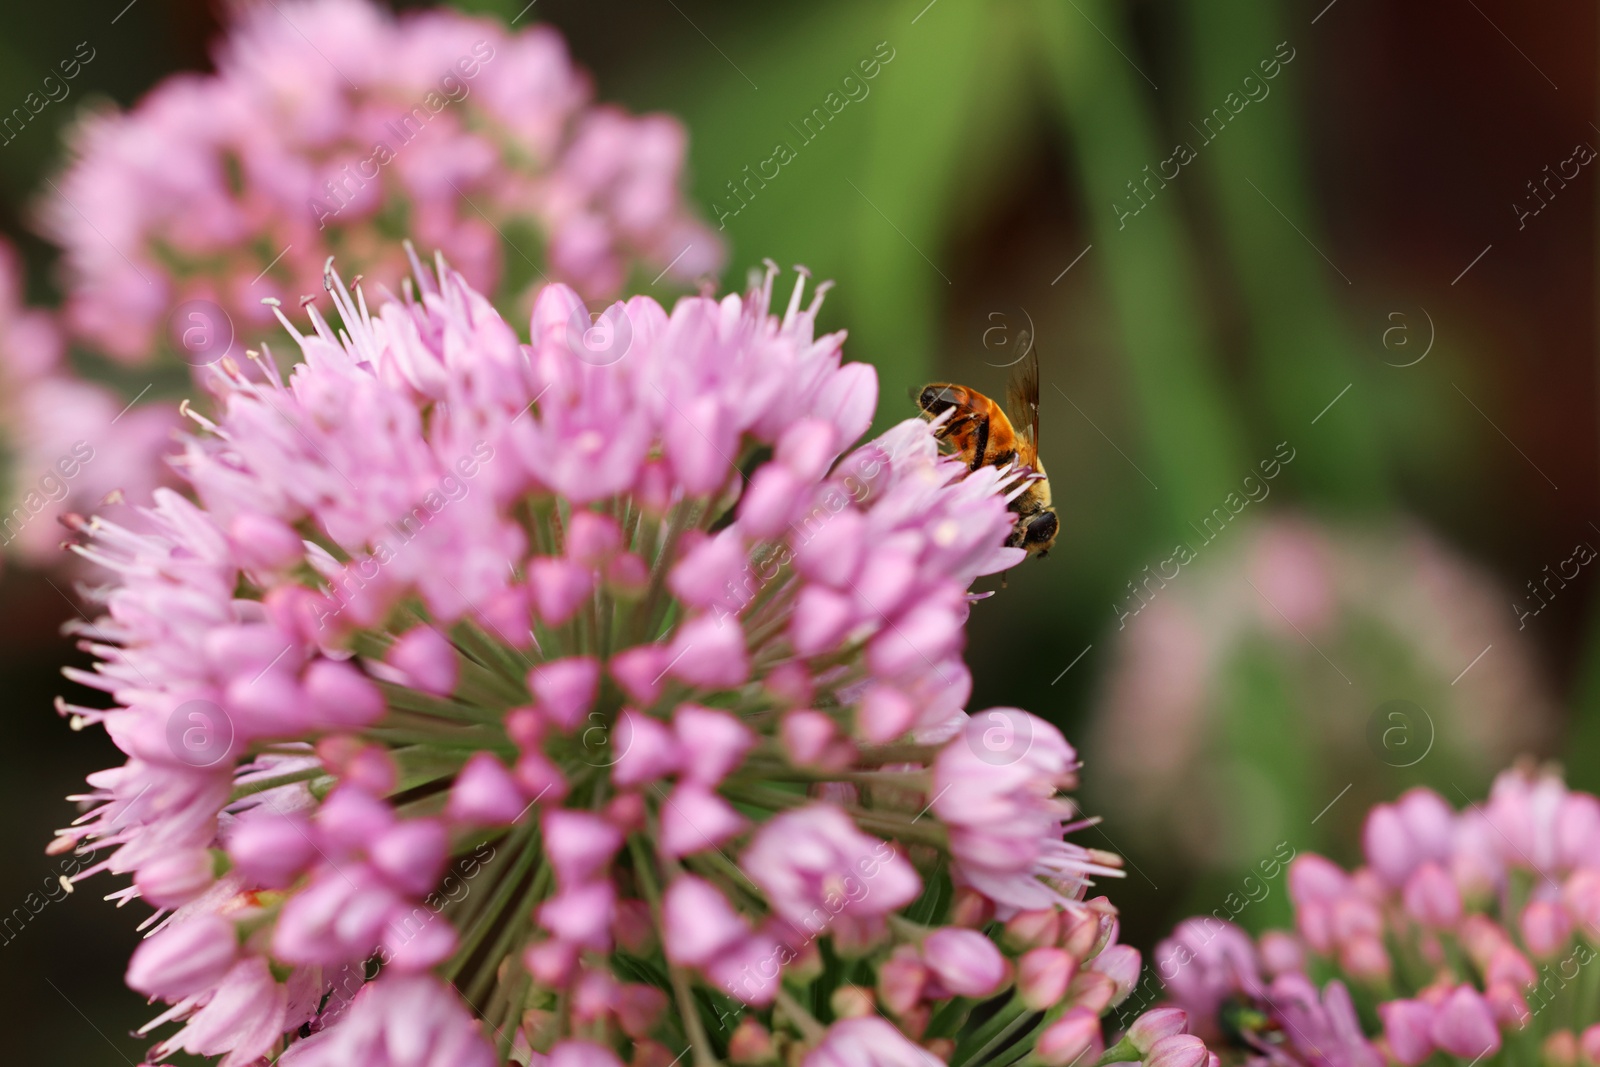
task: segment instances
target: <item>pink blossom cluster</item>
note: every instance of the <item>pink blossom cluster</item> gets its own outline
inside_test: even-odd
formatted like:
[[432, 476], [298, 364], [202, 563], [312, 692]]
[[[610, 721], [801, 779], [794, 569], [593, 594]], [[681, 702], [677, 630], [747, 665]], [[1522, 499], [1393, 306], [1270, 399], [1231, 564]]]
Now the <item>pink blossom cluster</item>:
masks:
[[66, 363], [60, 328], [52, 312], [24, 304], [21, 264], [12, 246], [0, 240], [0, 424], [8, 490], [0, 502], [0, 547], [37, 565], [59, 561], [63, 531], [55, 518], [63, 512], [108, 507], [106, 496], [124, 491], [134, 498], [144, 497], [165, 478], [157, 457], [177, 423], [176, 413], [149, 407], [131, 410], [112, 388], [74, 376]]
[[635, 116], [593, 101], [589, 78], [571, 62], [560, 34], [542, 25], [511, 33], [500, 23], [440, 9], [394, 17], [369, 0], [294, 0], [238, 5], [234, 23], [215, 51], [216, 73], [168, 77], [128, 112], [91, 112], [74, 133], [74, 160], [42, 203], [42, 229], [65, 250], [69, 295], [66, 318], [76, 336], [118, 361], [143, 364], [165, 353], [195, 363], [214, 357], [215, 338], [197, 346], [185, 340], [189, 301], [207, 301], [203, 329], [238, 337], [240, 354], [272, 325], [263, 297], [289, 302], [320, 291], [324, 260], [336, 253], [347, 270], [396, 286], [408, 270], [400, 242], [407, 237], [445, 252], [475, 287], [485, 291], [563, 281], [590, 298], [610, 297], [632, 276], [693, 279], [720, 266], [721, 246], [687, 209], [679, 187], [686, 145], [684, 128], [670, 115]]
[[[1352, 791], [1318, 828], [1326, 828], [1342, 810], [1361, 811], [1386, 798], [1384, 777], [1371, 774], [1373, 756], [1401, 771], [1426, 758], [1440, 780], [1486, 777], [1501, 767], [1504, 752], [1547, 751], [1555, 741], [1560, 709], [1526, 643], [1515, 640], [1506, 595], [1496, 578], [1416, 522], [1353, 526], [1297, 515], [1263, 515], [1250, 524], [1232, 523], [1178, 576], [1148, 567], [1131, 582], [1145, 607], [1118, 632], [1112, 670], [1084, 747], [1104, 796], [1116, 797], [1127, 828], [1117, 841], [1128, 848], [1222, 875], [1241, 857], [1215, 848], [1207, 828], [1262, 817], [1268, 823], [1243, 851], [1261, 852], [1296, 832], [1287, 819], [1296, 802], [1288, 793], [1295, 776], [1261, 776], [1262, 794], [1227, 786], [1238, 768], [1205, 757], [1227, 742], [1229, 716], [1253, 700], [1247, 651], [1267, 642], [1295, 700], [1306, 709], [1307, 745], [1317, 753], [1316, 767], [1330, 795], [1353, 782]], [[1469, 693], [1454, 688], [1449, 730], [1412, 704], [1409, 716], [1384, 717], [1385, 728], [1370, 737], [1365, 729], [1374, 711], [1367, 690], [1346, 684], [1328, 663], [1379, 691], [1412, 691], [1420, 679], [1445, 687], [1490, 643], [1496, 659]]]
[[1289, 868], [1289, 888], [1295, 911], [1295, 932], [1272, 931], [1255, 942], [1236, 927], [1206, 919], [1188, 919], [1155, 954], [1173, 1000], [1205, 1023], [1200, 1032], [1215, 1040], [1233, 1034], [1246, 1056], [1281, 1063], [1376, 1067], [1385, 1062], [1414, 1067], [1441, 1055], [1463, 1062], [1536, 1061], [1562, 1067], [1600, 1059], [1600, 968], [1592, 968], [1600, 938], [1600, 798], [1568, 789], [1554, 771], [1521, 763], [1496, 778], [1487, 801], [1457, 809], [1438, 793], [1419, 787], [1369, 811], [1363, 836], [1366, 865], [1350, 873], [1320, 855], [1301, 855]]
[[[607, 310], [616, 344], [597, 354], [586, 306], [564, 285], [545, 288], [532, 313], [529, 345], [444, 261], [376, 311], [329, 273], [341, 329], [314, 312], [286, 381], [268, 348], [252, 375], [225, 359], [213, 371], [220, 413], [184, 439], [178, 466], [195, 499], [162, 489], [137, 528], [100, 518], [77, 520], [78, 553], [112, 572], [100, 619], [77, 627], [97, 666], [69, 676], [110, 695], [110, 709], [62, 704], [78, 723], [100, 722], [128, 761], [91, 777], [83, 816], [53, 847], [87, 851], [158, 911], [127, 972], [130, 985], [166, 1006], [150, 1027], [180, 1024], [150, 1055], [224, 1055], [223, 1064], [536, 1064], [563, 1067], [708, 1063], [925, 1064], [1035, 1046], [1039, 1063], [1069, 1064], [1102, 1045], [1099, 1017], [1138, 980], [1139, 953], [1119, 943], [1114, 909], [1087, 894], [1094, 876], [1120, 874], [1116, 857], [1071, 843], [1078, 757], [1052, 725], [1015, 708], [965, 714], [971, 681], [961, 656], [972, 580], [1017, 564], [1006, 500], [1021, 474], [942, 458], [928, 424], [913, 418], [858, 446], [877, 402], [873, 370], [841, 361], [842, 334], [815, 334], [820, 297], [769, 314], [775, 269], [746, 296], [684, 298], [671, 312], [641, 296]], [[1152, 1040], [1161, 1067], [1205, 1067], [1209, 1052]], [[466, 893], [442, 893], [442, 878], [471, 860]], [[974, 1005], [1002, 997], [981, 1027], [965, 1024]]]

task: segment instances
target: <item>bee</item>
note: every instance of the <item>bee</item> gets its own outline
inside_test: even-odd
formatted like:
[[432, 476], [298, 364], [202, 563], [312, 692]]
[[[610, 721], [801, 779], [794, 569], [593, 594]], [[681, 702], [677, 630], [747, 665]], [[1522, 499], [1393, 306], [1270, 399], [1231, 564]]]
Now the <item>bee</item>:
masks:
[[1014, 463], [1032, 472], [1026, 487], [1008, 505], [1016, 515], [1015, 527], [1005, 543], [1043, 558], [1055, 542], [1060, 522], [1052, 506], [1050, 489], [1038, 453], [1039, 372], [1037, 351], [1033, 350], [1008, 383], [1006, 410], [979, 391], [955, 383], [933, 382], [923, 387], [917, 400], [923, 416], [930, 420], [950, 410], [953, 414], [934, 430], [938, 439], [973, 472], [983, 466], [1001, 467]]

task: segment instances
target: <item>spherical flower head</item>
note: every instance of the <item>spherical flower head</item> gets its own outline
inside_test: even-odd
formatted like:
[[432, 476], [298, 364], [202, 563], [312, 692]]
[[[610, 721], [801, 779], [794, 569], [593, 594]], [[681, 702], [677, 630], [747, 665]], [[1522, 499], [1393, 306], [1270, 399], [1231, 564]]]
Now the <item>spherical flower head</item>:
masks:
[[291, 302], [320, 291], [323, 260], [336, 251], [347, 269], [396, 287], [408, 271], [400, 236], [442, 249], [477, 288], [517, 295], [553, 279], [568, 282], [592, 300], [615, 294], [630, 277], [642, 281], [663, 273], [688, 281], [718, 269], [723, 253], [714, 235], [692, 216], [679, 189], [687, 138], [678, 120], [664, 115], [637, 116], [594, 103], [588, 77], [572, 64], [560, 35], [543, 25], [511, 32], [495, 21], [439, 10], [394, 17], [369, 0], [296, 0], [284, 4], [242, 5], [216, 51], [216, 74], [179, 74], [160, 83], [128, 112], [93, 111], [74, 133], [74, 159], [41, 207], [41, 228], [66, 250], [69, 285], [68, 314], [73, 331], [114, 358], [139, 364], [162, 356], [202, 367], [254, 345], [273, 324], [264, 296]]
[[[941, 457], [927, 423], [914, 418], [859, 446], [877, 398], [871, 369], [842, 361], [840, 334], [819, 336], [800, 282], [781, 315], [771, 313], [773, 270], [746, 296], [684, 298], [670, 313], [644, 297], [611, 308], [630, 341], [603, 361], [585, 341], [589, 311], [573, 290], [552, 285], [538, 299], [527, 343], [444, 261], [375, 311], [330, 273], [341, 329], [313, 312], [286, 382], [269, 350], [252, 376], [225, 359], [212, 372], [220, 413], [183, 440], [178, 466], [194, 499], [163, 489], [136, 528], [98, 518], [83, 521], [78, 553], [112, 571], [91, 643], [97, 669], [71, 676], [110, 695], [109, 710], [63, 705], [63, 712], [102, 723], [129, 760], [91, 778], [90, 812], [53, 846], [82, 848], [165, 910], [129, 976], [183, 1026], [159, 1047], [289, 1063], [663, 1063], [705, 1035], [699, 1005], [713, 1002], [744, 1027], [826, 1064], [860, 1046], [887, 1064], [926, 1062], [944, 1047], [925, 1033], [934, 1012], [962, 1012], [1011, 981], [1017, 962], [973, 927], [1025, 897], [1058, 919], [1036, 924], [1030, 947], [1063, 954], [1029, 966], [1030, 995], [1053, 982], [1067, 1005], [1096, 1017], [1131, 986], [1138, 954], [1115, 944], [1114, 910], [1082, 897], [1089, 872], [1114, 869], [1065, 843], [1077, 759], [1053, 728], [1012, 708], [1001, 715], [1036, 743], [987, 785], [967, 756], [988, 751], [968, 725], [961, 635], [973, 579], [1018, 564], [1005, 497], [1019, 475]], [[816, 1017], [786, 990], [821, 979], [827, 954], [855, 961], [863, 976]], [[999, 856], [980, 852], [978, 829], [1014, 815]], [[973, 808], [951, 812], [935, 794], [948, 782]]]
[[[1384, 1060], [1412, 1067], [1444, 1053], [1460, 1061], [1484, 1060], [1525, 1041], [1535, 1026], [1551, 1063], [1579, 1060], [1578, 1032], [1600, 1023], [1590, 1002], [1563, 998], [1563, 991], [1592, 963], [1600, 903], [1600, 867], [1593, 853], [1596, 797], [1568, 789], [1554, 769], [1520, 763], [1497, 777], [1487, 803], [1470, 800], [1458, 811], [1433, 792], [1417, 788], [1367, 814], [1363, 844], [1369, 866], [1348, 872], [1324, 857], [1302, 853], [1288, 868], [1288, 886], [1296, 931], [1264, 934], [1258, 948], [1236, 929], [1212, 953], [1260, 964], [1273, 980], [1264, 987], [1218, 976], [1175, 951], [1217, 925], [1207, 918], [1187, 920], [1157, 952], [1157, 966], [1170, 990], [1203, 1032], [1237, 1034], [1245, 1045], [1279, 1067], [1377, 1067]], [[1378, 1025], [1368, 1034], [1355, 1011], [1352, 991], [1374, 1007]], [[1552, 1003], [1563, 1003], [1568, 1014], [1553, 1022]]]

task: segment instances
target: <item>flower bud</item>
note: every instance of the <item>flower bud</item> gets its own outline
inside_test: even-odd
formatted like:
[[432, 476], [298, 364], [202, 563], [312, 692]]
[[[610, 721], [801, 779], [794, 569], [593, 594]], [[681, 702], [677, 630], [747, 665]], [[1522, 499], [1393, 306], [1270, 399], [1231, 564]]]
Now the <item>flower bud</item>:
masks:
[[752, 1015], [747, 1014], [742, 1018], [729, 1039], [728, 1052], [730, 1061], [738, 1067], [763, 1067], [777, 1062], [776, 1052], [771, 1033]]
[[1271, 978], [1283, 974], [1305, 971], [1306, 957], [1304, 948], [1298, 939], [1290, 934], [1274, 930], [1263, 934], [1259, 940], [1258, 951], [1265, 971]]
[[914, 1008], [921, 998], [927, 978], [927, 972], [912, 947], [903, 945], [896, 949], [884, 963], [879, 966], [877, 977], [877, 990], [879, 998], [888, 1010], [898, 1016], [904, 1016]]
[[529, 671], [527, 681], [541, 716], [559, 730], [570, 733], [582, 723], [598, 692], [600, 665], [592, 657], [574, 656], [543, 663]]
[[1591, 943], [1600, 942], [1600, 870], [1584, 869], [1575, 872], [1569, 877], [1562, 890], [1562, 901], [1577, 927]]
[[618, 901], [612, 929], [613, 937], [618, 944], [635, 956], [649, 956], [656, 946], [656, 927], [645, 902], [635, 898], [627, 898]]
[[675, 879], [667, 888], [663, 901], [663, 925], [667, 957], [673, 962], [693, 966], [701, 965], [729, 949], [747, 934], [747, 929], [722, 892], [709, 882], [691, 875], [684, 875]]
[[1577, 1036], [1570, 1030], [1558, 1030], [1547, 1036], [1542, 1045], [1542, 1061], [1545, 1067], [1577, 1067], [1579, 1049]]
[[1174, 1034], [1159, 1039], [1153, 1044], [1145, 1061], [1146, 1067], [1206, 1067], [1209, 1052], [1201, 1039], [1193, 1035], [1183, 1034]]
[[1535, 900], [1528, 904], [1519, 920], [1519, 925], [1523, 939], [1530, 953], [1537, 959], [1548, 960], [1562, 951], [1570, 940], [1574, 922], [1559, 903], [1545, 900]]
[[241, 563], [248, 569], [275, 570], [290, 566], [302, 556], [304, 550], [301, 536], [289, 525], [275, 518], [253, 511], [241, 511], [229, 525], [230, 541]]
[[982, 894], [968, 887], [960, 887], [956, 891], [947, 922], [951, 925], [975, 929], [981, 928], [994, 918], [994, 903]]
[[1519, 1029], [1527, 1023], [1531, 1016], [1529, 1005], [1520, 988], [1503, 982], [1490, 982], [1484, 993], [1484, 999], [1497, 1025], [1502, 1028], [1509, 1030]]
[[708, 688], [733, 688], [744, 684], [749, 679], [750, 665], [743, 629], [735, 619], [720, 619], [707, 615], [681, 623], [667, 652], [670, 664], [669, 671], [672, 676], [692, 686]]
[[216, 858], [210, 850], [203, 848], [173, 849], [141, 865], [135, 873], [134, 883], [142, 897], [156, 908], [175, 909], [199, 896], [215, 882]]
[[1581, 1062], [1588, 1067], [1593, 1067], [1600, 1064], [1600, 1022], [1586, 1028], [1579, 1037], [1578, 1044], [1578, 1049]]
[[400, 822], [386, 832], [371, 846], [371, 857], [374, 865], [397, 887], [416, 896], [423, 896], [437, 883], [448, 860], [448, 836], [442, 824], [433, 819], [410, 819]]
[[1073, 909], [1063, 912], [1060, 917], [1061, 929], [1061, 946], [1076, 958], [1082, 960], [1088, 958], [1101, 934], [1099, 916], [1089, 909]]
[[1151, 1052], [1156, 1042], [1167, 1037], [1187, 1033], [1188, 1015], [1183, 1009], [1172, 1007], [1158, 1007], [1143, 1013], [1128, 1029], [1126, 1038], [1143, 1056]]
[[386, 663], [401, 672], [412, 686], [427, 693], [440, 696], [448, 695], [454, 690], [458, 679], [459, 661], [456, 651], [447, 638], [434, 628], [427, 626], [418, 626], [410, 630], [391, 647], [386, 657]]
[[537, 557], [528, 563], [528, 589], [540, 620], [550, 627], [558, 627], [567, 623], [593, 592], [594, 578], [592, 570], [568, 560], [549, 557]]
[[1051, 946], [1043, 946], [1027, 951], [1018, 962], [1018, 993], [1023, 1002], [1030, 1010], [1041, 1011], [1053, 1006], [1061, 1000], [1078, 969], [1077, 960], [1064, 950]]
[[542, 818], [545, 851], [554, 870], [557, 884], [564, 887], [583, 884], [602, 874], [623, 842], [622, 832], [601, 816], [594, 813], [560, 809], [546, 811]]
[[1075, 1006], [1047, 1027], [1040, 1035], [1034, 1049], [1034, 1055], [1046, 1067], [1064, 1067], [1082, 1061], [1092, 1065], [1098, 1059], [1104, 1047], [1098, 1013], [1090, 1009]]
[[622, 533], [615, 519], [587, 509], [577, 509], [572, 514], [565, 528], [565, 552], [573, 561], [586, 566], [598, 566], [622, 548]]
[[171, 924], [141, 943], [133, 953], [126, 975], [127, 984], [139, 993], [175, 1001], [213, 987], [222, 979], [237, 957], [239, 941], [233, 924], [215, 914], [198, 914], [184, 921]]
[[1413, 872], [1404, 885], [1403, 898], [1405, 909], [1412, 918], [1425, 926], [1440, 929], [1452, 927], [1460, 919], [1462, 912], [1461, 896], [1453, 879], [1437, 863], [1427, 862]]
[[1488, 958], [1487, 965], [1482, 965], [1485, 985], [1505, 984], [1517, 989], [1524, 989], [1537, 983], [1536, 970], [1523, 954], [1508, 942], [1497, 945]]
[[468, 760], [452, 786], [446, 812], [454, 822], [482, 826], [509, 826], [520, 816], [527, 803], [510, 771], [490, 752], [477, 752]]
[[382, 717], [386, 709], [382, 694], [374, 682], [351, 664], [327, 659], [317, 659], [306, 668], [301, 679], [302, 690], [319, 720], [357, 729], [372, 725]]
[[288, 886], [317, 856], [310, 823], [300, 814], [282, 814], [259, 809], [239, 818], [226, 833], [225, 846], [234, 867], [248, 881], [267, 889], [279, 889]]
[[1353, 977], [1371, 982], [1379, 982], [1386, 979], [1391, 972], [1392, 964], [1381, 940], [1375, 936], [1361, 936], [1343, 945], [1339, 954], [1341, 966]]
[[1119, 1003], [1131, 993], [1138, 983], [1140, 977], [1142, 960], [1139, 951], [1130, 946], [1115, 944], [1104, 949], [1090, 964], [1090, 969], [1106, 975], [1112, 979], [1115, 986], [1112, 1004]]
[[1110, 1007], [1116, 994], [1115, 982], [1107, 975], [1091, 970], [1079, 972], [1069, 985], [1067, 999], [1076, 1006], [1082, 1007], [1093, 1012], [1097, 1017]]
[[847, 984], [835, 990], [830, 999], [830, 1006], [835, 1018], [855, 1018], [875, 1015], [874, 997], [871, 990], [858, 985]]
[[1010, 950], [1020, 952], [1039, 947], [1055, 944], [1060, 932], [1061, 922], [1056, 909], [1037, 909], [1019, 912], [1006, 922], [1001, 937], [1002, 943]]
[[1471, 985], [1461, 985], [1440, 1004], [1431, 1024], [1430, 1035], [1435, 1045], [1452, 1055], [1469, 1060], [1496, 1053], [1501, 1046], [1501, 1038], [1491, 1011], [1481, 995]]
[[1434, 1009], [1420, 1000], [1398, 999], [1379, 1004], [1377, 1009], [1383, 1024], [1385, 1037], [1391, 1056], [1405, 1067], [1416, 1067], [1431, 1055], [1434, 1048], [1431, 1031]]
[[922, 945], [922, 960], [941, 986], [953, 995], [980, 999], [992, 996], [1007, 985], [1011, 977], [1009, 964], [989, 938], [978, 932], [959, 928], [946, 927], [936, 930], [925, 938]]
[[523, 954], [523, 964], [536, 983], [547, 988], [560, 988], [566, 983], [577, 961], [577, 950], [573, 945], [558, 939], [550, 939], [530, 946]]

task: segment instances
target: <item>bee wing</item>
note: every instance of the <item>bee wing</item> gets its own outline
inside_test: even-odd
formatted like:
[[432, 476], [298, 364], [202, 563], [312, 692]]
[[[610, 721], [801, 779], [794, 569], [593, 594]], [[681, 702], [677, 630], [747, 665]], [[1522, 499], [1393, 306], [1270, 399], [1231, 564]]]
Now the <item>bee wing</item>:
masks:
[[1039, 430], [1040, 371], [1037, 351], [1035, 347], [1025, 360], [1014, 372], [1007, 386], [1007, 409], [1014, 426], [1018, 428], [1018, 462], [1036, 468]]

